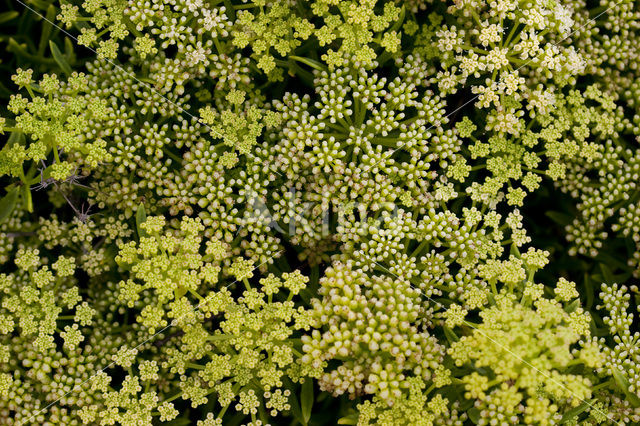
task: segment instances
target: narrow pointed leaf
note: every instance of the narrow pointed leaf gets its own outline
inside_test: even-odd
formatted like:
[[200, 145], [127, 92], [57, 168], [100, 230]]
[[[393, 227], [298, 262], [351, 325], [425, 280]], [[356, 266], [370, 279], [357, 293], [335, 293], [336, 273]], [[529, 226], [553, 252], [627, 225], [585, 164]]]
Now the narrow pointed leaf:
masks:
[[64, 39], [65, 50], [65, 54], [68, 59], [69, 64], [74, 64], [76, 61], [76, 57], [73, 44], [71, 40], [68, 37]]
[[302, 415], [305, 425], [309, 422], [314, 401], [313, 382], [310, 378], [307, 378], [302, 386], [301, 397], [301, 407]]
[[69, 76], [72, 72], [71, 66], [69, 64], [66, 59], [57, 46], [51, 39], [49, 42], [50, 49], [53, 57], [56, 62], [64, 72]]
[[146, 215], [146, 211], [144, 205], [141, 203], [138, 207], [137, 211], [136, 212], [136, 225], [139, 238], [145, 237], [148, 235], [146, 232], [140, 225], [145, 222], [147, 217]]
[[603, 264], [600, 264], [600, 267], [605, 283], [610, 284], [616, 283], [615, 282], [614, 276], [613, 274], [609, 267]]
[[0, 201], [0, 222], [4, 221], [8, 217], [9, 217], [15, 207], [16, 203], [18, 199], [18, 187], [15, 187], [6, 194]]
[[19, 16], [19, 12], [17, 11], [10, 11], [8, 12], [0, 13], [0, 23], [4, 23], [9, 21]]
[[629, 390], [629, 383], [627, 379], [617, 368], [613, 368], [612, 370], [614, 378], [620, 389], [623, 391], [627, 398], [627, 401], [631, 403], [634, 407], [640, 407], [640, 398]]

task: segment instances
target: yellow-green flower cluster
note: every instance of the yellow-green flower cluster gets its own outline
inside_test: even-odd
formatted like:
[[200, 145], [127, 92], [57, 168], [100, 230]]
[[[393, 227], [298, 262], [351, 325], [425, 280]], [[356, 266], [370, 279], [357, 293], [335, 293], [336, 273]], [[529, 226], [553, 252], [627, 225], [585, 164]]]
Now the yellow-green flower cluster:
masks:
[[640, 380], [638, 373], [640, 366], [640, 353], [638, 349], [638, 343], [640, 336], [637, 332], [632, 332], [632, 324], [634, 320], [634, 314], [629, 312], [631, 295], [637, 295], [637, 287], [632, 287], [632, 294], [626, 286], [616, 284], [608, 285], [603, 283], [600, 295], [605, 313], [603, 320], [613, 338], [614, 346], [604, 346], [605, 363], [604, 367], [608, 374], [614, 377], [633, 405], [637, 407], [640, 396]]
[[102, 139], [89, 136], [91, 127], [98, 126], [108, 117], [104, 99], [92, 97], [87, 89], [88, 79], [84, 74], [73, 73], [66, 81], [61, 82], [55, 74], [44, 74], [37, 83], [32, 79], [33, 73], [31, 69], [26, 70], [18, 69], [12, 80], [29, 97], [24, 97], [20, 92], [12, 96], [6, 108], [14, 115], [13, 124], [4, 124], [4, 131], [11, 131], [11, 136], [0, 152], [0, 176], [7, 175], [20, 179], [23, 185], [46, 184], [68, 181], [72, 176], [81, 174], [82, 169], [95, 169], [98, 165], [110, 162], [111, 158], [106, 148], [106, 142]]
[[[485, 169], [490, 174], [481, 184], [474, 175], [470, 190], [471, 196], [479, 201], [486, 197], [492, 200], [505, 198], [508, 205], [523, 206], [526, 194], [537, 192], [544, 176], [558, 182], [569, 192], [575, 179], [566, 184], [568, 174], [579, 167], [594, 167], [603, 157], [603, 142], [612, 137], [620, 137], [618, 132], [630, 126], [621, 107], [617, 107], [612, 96], [603, 92], [595, 84], [582, 92], [572, 90], [566, 95], [541, 87], [530, 96], [526, 107], [529, 111], [530, 119], [518, 118], [514, 121], [515, 127], [505, 127], [488, 115], [486, 128], [480, 129], [466, 116], [455, 125], [459, 135], [469, 141], [469, 152], [476, 169]], [[522, 103], [511, 99], [514, 105], [521, 107]]]
[[320, 281], [322, 299], [313, 300], [315, 325], [322, 325], [326, 330], [314, 330], [311, 335], [303, 337], [305, 356], [302, 360], [318, 371], [334, 360], [340, 360], [340, 366], [323, 373], [320, 379], [320, 387], [336, 395], [346, 394], [354, 396], [365, 394], [375, 395], [391, 405], [408, 391], [411, 383], [407, 378], [414, 376], [422, 382], [432, 381], [436, 371], [443, 361], [444, 349], [425, 328], [429, 317], [421, 303], [421, 292], [405, 279], [380, 276], [370, 276], [350, 263], [335, 263]]
[[458, 367], [469, 365], [472, 371], [461, 378], [465, 391], [465, 398], [475, 400], [474, 407], [479, 410], [480, 424], [490, 424], [495, 421], [510, 423], [545, 424], [560, 420], [565, 406], [576, 407], [592, 397], [592, 382], [586, 377], [570, 373], [569, 367], [576, 363], [583, 363], [590, 368], [599, 367], [602, 363], [602, 354], [590, 352], [591, 345], [575, 351], [571, 348], [589, 337], [589, 316], [579, 308], [567, 313], [568, 305], [539, 297], [532, 302], [532, 306], [520, 304], [512, 294], [500, 293], [495, 299], [495, 305], [480, 312], [481, 323], [471, 327], [471, 334], [463, 336], [451, 345], [448, 352]]
[[[15, 262], [18, 269], [14, 274], [0, 276], [3, 294], [1, 323], [3, 335], [11, 336], [15, 330], [21, 338], [29, 340], [37, 350], [42, 352], [55, 347], [54, 336], [58, 327], [57, 322], [60, 314], [66, 311], [73, 311], [82, 299], [78, 287], [74, 285], [75, 259], [61, 256], [51, 267], [43, 263], [38, 249], [21, 249], [16, 253]], [[66, 326], [60, 334], [67, 348], [73, 350], [84, 338], [79, 332], [77, 324]], [[80, 311], [77, 315], [86, 323], [91, 324], [91, 311], [85, 312], [78, 306]]]
[[[315, 82], [317, 101], [311, 102], [309, 95], [286, 94], [283, 100], [274, 104], [284, 125], [267, 135], [272, 144], [267, 162], [278, 166], [286, 191], [275, 191], [266, 203], [274, 220], [292, 232], [291, 240], [317, 251], [315, 247], [325, 243], [327, 211], [342, 217], [356, 209], [370, 209], [374, 211], [404, 206], [422, 211], [427, 209], [435, 202], [447, 201], [457, 195], [441, 169], [458, 157], [460, 141], [453, 131], [445, 129], [449, 121], [445, 115], [446, 102], [432, 92], [416, 86], [410, 79], [403, 80], [410, 70], [403, 70], [401, 76], [390, 79], [363, 67], [345, 66], [330, 72], [318, 72]], [[305, 188], [293, 192], [290, 188]], [[312, 258], [322, 257], [309, 253]], [[434, 201], [433, 192], [438, 194]]]
[[522, 101], [531, 95], [537, 83], [547, 82], [562, 87], [584, 71], [585, 61], [569, 41], [574, 21], [571, 8], [558, 1], [535, 2], [517, 1], [492, 2], [482, 0], [478, 1], [458, 1], [448, 7], [446, 15], [432, 16], [430, 24], [425, 24], [418, 39], [418, 51], [439, 61], [442, 68], [436, 77], [440, 90], [444, 93], [454, 93], [470, 81], [478, 108], [494, 108], [506, 115], [517, 115], [521, 109], [503, 105], [504, 97], [513, 97], [515, 101]]
[[[217, 284], [224, 261], [228, 261], [229, 248], [224, 242], [214, 239], [206, 241], [206, 250], [204, 255], [199, 253], [203, 247], [202, 232], [204, 227], [200, 221], [185, 216], [180, 223], [178, 236], [165, 232], [165, 219], [161, 216], [151, 216], [140, 224], [140, 242], [130, 241], [121, 245], [115, 261], [122, 267], [130, 271], [129, 279], [119, 282], [121, 300], [132, 308], [144, 300], [144, 307], [137, 319], [152, 333], [168, 324], [166, 317], [182, 320], [184, 316], [192, 316], [191, 310], [195, 309], [185, 297], [185, 295], [202, 299], [200, 292]], [[149, 296], [156, 302], [151, 304], [146, 300]]]
[[[0, 356], [1, 360], [0, 375], [0, 412], [3, 418], [11, 418], [22, 424], [42, 423], [48, 421], [54, 424], [80, 424], [73, 412], [83, 406], [99, 400], [100, 396], [92, 390], [88, 382], [95, 371], [106, 367], [108, 359], [94, 352], [94, 348], [108, 352], [114, 347], [129, 343], [130, 331], [114, 336], [111, 328], [114, 324], [109, 319], [113, 315], [104, 310], [104, 306], [94, 302], [94, 294], [85, 294], [77, 277], [85, 273], [73, 256], [61, 256], [50, 260], [37, 248], [20, 248], [15, 255], [16, 270], [8, 274], [0, 274], [1, 293], [0, 298]], [[96, 282], [93, 288], [108, 305], [115, 300]], [[47, 408], [54, 401], [58, 403]]]
[[[293, 298], [305, 288], [309, 279], [297, 271], [277, 276], [270, 274], [252, 285], [255, 267], [252, 262], [232, 257], [227, 244], [215, 239], [203, 239], [203, 225], [199, 220], [183, 217], [175, 231], [168, 230], [163, 216], [149, 216], [140, 225], [141, 240], [121, 245], [116, 261], [129, 272], [129, 278], [120, 282], [119, 299], [140, 311], [136, 318], [150, 334], [177, 326], [180, 334], [169, 334], [170, 342], [164, 348], [167, 358], [160, 365], [166, 373], [177, 377], [180, 390], [177, 396], [190, 401], [193, 408], [206, 404], [209, 395], [216, 394], [221, 411], [216, 416], [220, 420], [227, 409], [232, 408], [256, 420], [259, 407], [269, 407], [271, 416], [290, 409], [290, 390], [285, 387], [285, 377], [298, 383], [308, 374], [309, 368], [299, 363], [300, 349], [291, 337], [296, 330], [308, 330], [313, 319], [308, 311], [295, 305]], [[114, 419], [122, 419], [142, 408], [146, 416], [151, 416], [156, 409], [165, 420], [171, 420], [177, 415], [170, 398], [164, 402], [153, 396], [148, 406], [142, 407], [133, 399], [121, 400], [117, 395], [128, 394], [135, 395], [143, 389], [138, 383], [159, 381], [157, 366], [145, 362], [139, 364], [139, 375], [128, 375], [122, 383], [122, 389], [106, 394], [107, 404], [117, 408]], [[234, 296], [235, 288], [244, 286], [245, 290]], [[211, 320], [217, 325], [213, 328], [207, 325]], [[104, 416], [97, 412], [93, 418]], [[227, 275], [226, 285], [221, 284]]]

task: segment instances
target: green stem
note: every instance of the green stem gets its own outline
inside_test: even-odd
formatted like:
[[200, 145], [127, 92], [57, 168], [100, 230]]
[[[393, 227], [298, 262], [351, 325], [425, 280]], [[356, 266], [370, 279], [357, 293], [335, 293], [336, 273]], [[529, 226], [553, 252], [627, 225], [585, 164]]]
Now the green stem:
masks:
[[206, 367], [195, 363], [186, 363], [185, 366], [189, 368], [192, 368], [201, 370], [205, 368]]
[[170, 402], [180, 397], [183, 393], [184, 392], [180, 392], [163, 401], [164, 402]]

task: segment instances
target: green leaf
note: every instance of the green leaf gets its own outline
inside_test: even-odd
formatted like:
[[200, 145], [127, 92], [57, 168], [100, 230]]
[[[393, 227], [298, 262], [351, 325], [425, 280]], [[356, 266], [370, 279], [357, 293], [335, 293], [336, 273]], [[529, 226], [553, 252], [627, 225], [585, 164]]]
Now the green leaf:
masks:
[[68, 59], [70, 64], [74, 64], [76, 61], [76, 56], [74, 51], [74, 47], [72, 42], [68, 37], [64, 39], [65, 49], [65, 54]]
[[300, 422], [300, 423], [304, 423], [302, 414], [296, 393], [293, 390], [293, 386], [291, 382], [287, 381], [287, 387], [291, 389], [290, 400], [291, 412], [294, 418]]
[[311, 299], [315, 297], [314, 296], [315, 294], [311, 292], [307, 289], [303, 289], [299, 294], [299, 297], [306, 303], [310, 303]]
[[451, 329], [447, 326], [444, 326], [443, 329], [445, 336], [450, 343], [453, 343], [459, 341], [459, 339], [452, 329], [451, 331]]
[[478, 424], [480, 420], [480, 412], [477, 408], [473, 407], [467, 411], [469, 418], [474, 424]]
[[41, 173], [41, 180], [45, 180], [50, 178], [51, 177], [51, 173], [53, 169], [53, 167], [52, 167], [55, 163], [46, 167]]
[[311, 67], [319, 71], [325, 71], [327, 70], [326, 66], [319, 62], [308, 58], [292, 55], [288, 58], [298, 61]]
[[312, 73], [302, 68], [294, 61], [290, 60], [288, 63], [290, 68], [289, 75], [299, 77], [302, 81], [304, 83], [310, 87], [313, 87], [313, 80], [314, 78]]
[[175, 298], [176, 300], [181, 298], [182, 297], [187, 293], [187, 289], [186, 288], [182, 286], [178, 286], [175, 290], [174, 292]]
[[3, 23], [11, 20], [19, 16], [19, 12], [17, 11], [10, 11], [8, 12], [0, 13], [0, 23]]
[[575, 311], [581, 304], [581, 303], [580, 299], [577, 299], [572, 302], [572, 303], [567, 306], [566, 306], [565, 310], [567, 313], [571, 313]]
[[233, 3], [229, 0], [223, 0], [225, 7], [226, 8], [225, 13], [229, 18], [231, 22], [235, 21], [236, 17], [236, 12]]
[[18, 199], [19, 189], [18, 187], [15, 187], [6, 194], [0, 201], [0, 222], [4, 221], [8, 217], [9, 217], [15, 207]]
[[309, 284], [308, 285], [308, 289], [314, 293], [317, 291], [319, 285], [319, 281], [320, 269], [318, 265], [315, 265], [311, 268]]
[[574, 418], [586, 410], [591, 404], [590, 402], [584, 401], [583, 403], [576, 407], [570, 410], [565, 413], [564, 414], [560, 421], [560, 423], [564, 423]]
[[181, 418], [175, 419], [169, 422], [163, 423], [163, 425], [170, 426], [182, 426], [186, 425], [191, 424], [191, 420], [187, 417], [188, 418]]
[[14, 93], [8, 89], [5, 85], [0, 82], [0, 96], [8, 98]]
[[357, 418], [352, 417], [350, 416], [346, 416], [348, 417], [343, 417], [339, 419], [337, 423], [340, 425], [356, 425], [357, 423]]
[[546, 216], [556, 223], [562, 226], [565, 226], [572, 222], [572, 217], [569, 215], [564, 213], [552, 211], [550, 211], [545, 213]]
[[595, 258], [598, 262], [606, 264], [610, 268], [625, 270], [627, 266], [626, 262], [620, 260], [620, 258], [612, 256], [604, 252], [600, 252]]
[[594, 298], [594, 293], [593, 282], [592, 280], [587, 273], [585, 273], [584, 284], [584, 285], [586, 296], [585, 308], [590, 311], [593, 304]]
[[612, 370], [614, 378], [619, 387], [625, 394], [628, 400], [632, 405], [636, 407], [640, 407], [640, 398], [629, 390], [629, 383], [627, 379], [617, 368], [613, 368]]
[[613, 274], [609, 267], [601, 263], [600, 266], [604, 280], [606, 284], [611, 284], [615, 283], [614, 275]]
[[43, 10], [46, 9], [49, 5], [49, 3], [45, 1], [41, 0], [30, 0], [29, 2], [33, 8], [34, 7], [35, 9], [39, 9]]
[[55, 43], [50, 39], [49, 44], [52, 55], [57, 64], [59, 65], [63, 72], [69, 75], [72, 73], [71, 67]]
[[47, 41], [51, 41], [51, 34], [54, 28], [52, 24], [55, 20], [56, 15], [57, 11], [54, 5], [50, 4], [47, 9], [46, 17], [43, 22], [41, 36], [40, 41], [38, 47], [38, 55], [40, 56], [44, 54], [46, 49]]
[[310, 420], [314, 399], [313, 382], [310, 378], [306, 378], [302, 386], [301, 397], [301, 410], [304, 424], [308, 424], [309, 420]]
[[398, 31], [400, 28], [405, 18], [406, 10], [404, 4], [401, 8], [401, 9], [399, 17], [392, 27], [388, 30], [389, 32], [394, 31]]
[[52, 64], [56, 62], [51, 58], [44, 58], [39, 55], [35, 55], [28, 53], [24, 45], [19, 44], [14, 38], [10, 38], [8, 44], [7, 50], [27, 60], [27, 61], [34, 62], [40, 64]]
[[19, 144], [24, 145], [26, 141], [24, 134], [21, 132], [12, 132], [7, 141], [7, 146], [10, 146], [14, 144]]
[[29, 213], [33, 212], [33, 204], [31, 192], [31, 189], [29, 185], [22, 185], [22, 194], [26, 209]]
[[147, 232], [143, 229], [140, 225], [145, 222], [147, 217], [146, 215], [146, 211], [144, 205], [141, 203], [138, 207], [136, 213], [136, 224], [138, 236], [140, 238], [148, 236]]

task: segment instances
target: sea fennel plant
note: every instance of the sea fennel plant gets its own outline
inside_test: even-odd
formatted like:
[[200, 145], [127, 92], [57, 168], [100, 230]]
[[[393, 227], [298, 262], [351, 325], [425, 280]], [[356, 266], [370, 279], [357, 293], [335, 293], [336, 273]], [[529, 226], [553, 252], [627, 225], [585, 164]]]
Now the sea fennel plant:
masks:
[[335, 0], [3, 1], [0, 12], [0, 79], [0, 268], [0, 424], [109, 425], [193, 424], [198, 425], [577, 425], [640, 424], [636, 311], [640, 234], [638, 226], [638, 47], [638, 11], [634, 1]]

